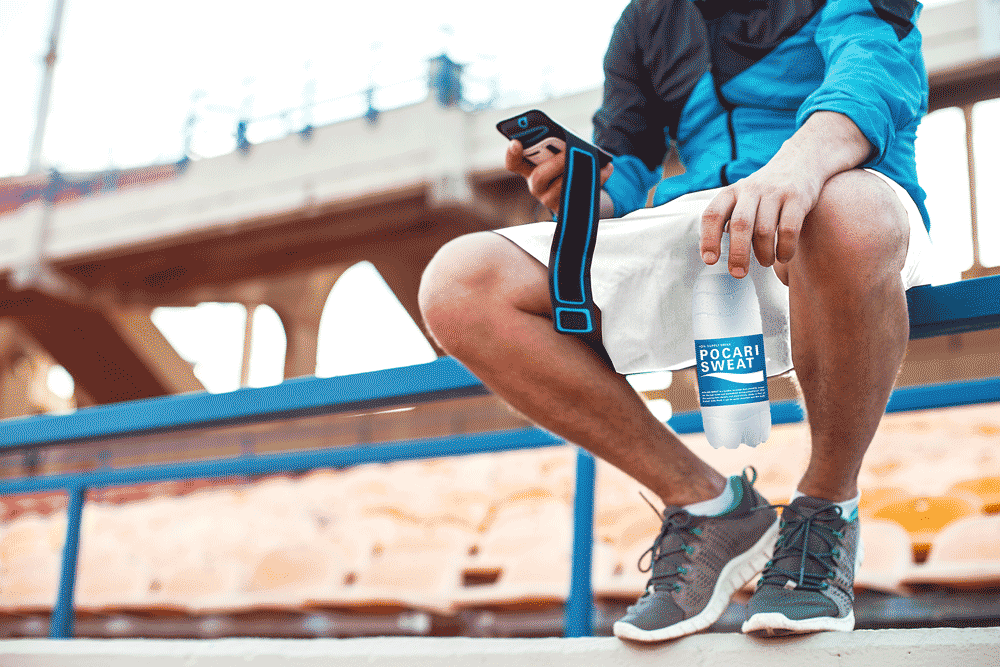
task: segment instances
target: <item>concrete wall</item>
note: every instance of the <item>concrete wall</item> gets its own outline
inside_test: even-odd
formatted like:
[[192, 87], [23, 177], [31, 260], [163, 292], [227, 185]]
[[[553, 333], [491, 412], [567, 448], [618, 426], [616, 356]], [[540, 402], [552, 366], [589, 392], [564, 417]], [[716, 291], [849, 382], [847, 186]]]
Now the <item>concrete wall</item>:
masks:
[[362, 664], [372, 667], [457, 667], [468, 664], [478, 667], [540, 666], [551, 667], [637, 667], [675, 665], [690, 667], [736, 665], [743, 667], [820, 667], [850, 665], [880, 667], [936, 667], [947, 664], [974, 667], [1000, 664], [1000, 628], [984, 629], [935, 629], [860, 631], [760, 640], [736, 634], [703, 634], [653, 646], [627, 644], [613, 638], [545, 639], [385, 638], [334, 640], [278, 640], [244, 639], [201, 641], [125, 640], [16, 640], [0, 643], [0, 664], [21, 667], [128, 667], [138, 664], [148, 667], [233, 667], [251, 664], [255, 667], [353, 667]]

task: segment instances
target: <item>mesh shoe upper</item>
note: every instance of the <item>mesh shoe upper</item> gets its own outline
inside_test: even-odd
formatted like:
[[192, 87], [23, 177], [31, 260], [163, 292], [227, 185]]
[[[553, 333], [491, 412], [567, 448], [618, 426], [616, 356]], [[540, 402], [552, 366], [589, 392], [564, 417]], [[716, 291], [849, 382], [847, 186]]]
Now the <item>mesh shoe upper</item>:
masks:
[[622, 621], [644, 630], [660, 629], [694, 616], [704, 609], [712, 595], [721, 571], [733, 559], [754, 546], [776, 519], [776, 514], [764, 498], [753, 489], [752, 482], [745, 475], [729, 478], [735, 495], [733, 505], [725, 513], [715, 516], [692, 515], [679, 507], [669, 507], [664, 510], [661, 530], [650, 549], [639, 559], [640, 570], [651, 572], [646, 592], [628, 611]]
[[748, 604], [748, 614], [779, 612], [793, 621], [824, 616], [842, 618], [851, 612], [853, 601], [853, 583], [856, 552], [858, 545], [859, 523], [855, 517], [849, 521], [842, 517], [840, 507], [826, 500], [804, 496], [795, 499], [782, 513], [781, 530], [772, 560], [768, 563]]

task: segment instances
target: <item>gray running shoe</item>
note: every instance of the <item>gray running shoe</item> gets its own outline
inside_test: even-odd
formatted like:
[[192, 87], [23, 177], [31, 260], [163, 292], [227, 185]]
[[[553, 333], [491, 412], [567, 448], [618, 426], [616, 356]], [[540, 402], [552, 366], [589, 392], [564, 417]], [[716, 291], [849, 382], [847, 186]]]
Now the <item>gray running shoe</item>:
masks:
[[863, 557], [857, 513], [847, 519], [843, 518], [840, 507], [826, 500], [804, 496], [797, 498], [783, 510], [780, 533], [773, 558], [767, 565], [748, 604], [749, 619], [742, 626], [742, 632], [759, 636], [776, 636], [819, 631], [850, 631], [854, 629], [853, 594], [854, 574]]
[[753, 487], [757, 472], [750, 467], [754, 480], [746, 478], [746, 469], [742, 476], [732, 476], [729, 481], [735, 496], [733, 504], [726, 512], [715, 516], [691, 515], [679, 507], [667, 507], [662, 514], [663, 526], [652, 546], [646, 553], [650, 555], [649, 568], [641, 566], [646, 554], [640, 559], [640, 570], [651, 572], [646, 592], [613, 627], [615, 636], [625, 639], [649, 642], [666, 640], [694, 633], [707, 628], [722, 615], [735, 591], [743, 586], [759, 572], [770, 557], [778, 532], [777, 513]]

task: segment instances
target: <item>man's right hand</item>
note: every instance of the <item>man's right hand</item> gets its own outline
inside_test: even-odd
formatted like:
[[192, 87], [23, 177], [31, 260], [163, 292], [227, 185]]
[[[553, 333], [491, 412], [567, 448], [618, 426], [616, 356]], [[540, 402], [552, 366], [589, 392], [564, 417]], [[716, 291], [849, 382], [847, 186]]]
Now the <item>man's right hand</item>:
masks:
[[[522, 144], [517, 140], [512, 140], [508, 146], [505, 159], [505, 164], [507, 169], [522, 176], [526, 179], [529, 191], [534, 196], [545, 206], [552, 211], [558, 210], [563, 180], [562, 176], [565, 168], [565, 153], [558, 154], [536, 166], [524, 157]], [[603, 186], [613, 171], [613, 165], [609, 163], [601, 170], [600, 181]]]

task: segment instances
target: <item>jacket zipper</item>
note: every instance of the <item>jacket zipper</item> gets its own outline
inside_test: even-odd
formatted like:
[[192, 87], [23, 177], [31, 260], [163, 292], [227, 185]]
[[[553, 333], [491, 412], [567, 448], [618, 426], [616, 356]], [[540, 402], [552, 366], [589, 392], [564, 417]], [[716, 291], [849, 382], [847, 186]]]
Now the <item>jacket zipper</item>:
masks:
[[[737, 160], [737, 148], [733, 118], [733, 112], [736, 106], [726, 100], [721, 91], [721, 87], [716, 80], [713, 71], [713, 86], [717, 97], [726, 114], [727, 126], [731, 144], [731, 153], [730, 162], [724, 163], [720, 169], [720, 179], [723, 185], [729, 185], [730, 183], [727, 173], [728, 164]], [[709, 69], [712, 69], [710, 65]]]

